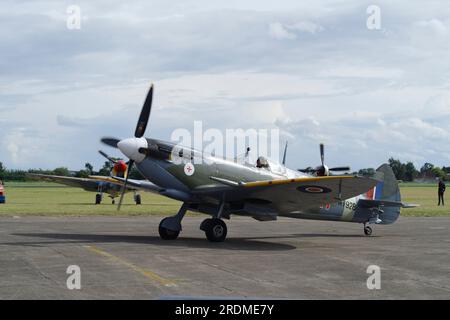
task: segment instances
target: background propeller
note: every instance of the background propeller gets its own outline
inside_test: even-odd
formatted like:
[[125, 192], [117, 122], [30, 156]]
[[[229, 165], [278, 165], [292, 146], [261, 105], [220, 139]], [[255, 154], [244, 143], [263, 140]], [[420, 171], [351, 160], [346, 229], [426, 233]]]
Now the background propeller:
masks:
[[329, 168], [329, 167], [325, 165], [325, 147], [323, 143], [322, 144], [321, 142], [320, 147], [321, 166], [314, 168], [309, 167], [305, 169], [298, 169], [299, 172], [314, 174], [318, 176], [328, 176], [332, 170], [333, 173], [334, 172], [342, 172], [349, 171], [352, 169], [348, 166], [335, 167]]
[[97, 151], [104, 157], [111, 162], [115, 164], [117, 163], [117, 160], [116, 160], [108, 155], [106, 153], [101, 150]]

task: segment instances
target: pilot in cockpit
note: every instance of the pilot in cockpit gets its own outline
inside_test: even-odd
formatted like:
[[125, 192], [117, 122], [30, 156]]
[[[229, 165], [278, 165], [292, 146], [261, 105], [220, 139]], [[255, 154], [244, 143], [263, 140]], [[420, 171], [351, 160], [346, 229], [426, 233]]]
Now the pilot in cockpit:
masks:
[[269, 164], [266, 158], [261, 156], [257, 159], [256, 167], [259, 168], [269, 168]]

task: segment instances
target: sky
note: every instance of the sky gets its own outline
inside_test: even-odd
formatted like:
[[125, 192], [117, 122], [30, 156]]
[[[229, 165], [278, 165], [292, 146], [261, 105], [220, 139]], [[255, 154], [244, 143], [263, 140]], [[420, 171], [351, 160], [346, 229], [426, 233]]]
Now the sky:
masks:
[[[439, 166], [450, 165], [450, 9], [447, 1], [331, 1], [267, 1], [255, 0], [233, 1], [192, 0], [156, 1], [141, 0], [129, 1], [51, 1], [1, 0], [0, 5], [0, 161], [9, 169], [68, 167], [73, 170], [80, 169], [89, 161], [98, 169], [105, 161], [96, 151], [102, 149], [113, 156], [120, 156], [119, 151], [99, 144], [102, 136], [133, 137], [138, 115], [150, 84], [155, 84], [155, 97], [147, 137], [169, 140], [173, 131], [179, 128], [193, 129], [194, 121], [202, 121], [205, 128], [215, 128], [224, 132], [230, 128], [279, 128], [281, 142], [289, 141], [287, 166], [293, 168], [319, 165], [320, 160], [318, 144], [326, 143], [326, 161], [329, 166], [351, 165], [352, 169], [377, 167], [390, 157], [413, 162], [418, 168], [426, 161]], [[72, 17], [71, 4], [81, 9], [80, 29], [68, 28], [67, 19]], [[368, 28], [368, 22], [373, 16], [370, 5], [379, 7], [379, 28]]]

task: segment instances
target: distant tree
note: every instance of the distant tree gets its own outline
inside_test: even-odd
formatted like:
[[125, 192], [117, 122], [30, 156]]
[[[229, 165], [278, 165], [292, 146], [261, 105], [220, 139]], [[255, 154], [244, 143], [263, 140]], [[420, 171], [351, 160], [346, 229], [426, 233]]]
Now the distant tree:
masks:
[[101, 176], [110, 176], [110, 174], [113, 168], [113, 164], [109, 161], [106, 161], [103, 166], [98, 173]]
[[375, 174], [375, 169], [373, 168], [364, 168], [366, 169], [361, 169], [358, 171], [358, 175], [366, 177], [373, 177]]
[[75, 175], [75, 177], [80, 178], [87, 178], [91, 175], [90, 170], [89, 172], [86, 168], [85, 170], [81, 170], [76, 172]]
[[389, 164], [391, 167], [395, 175], [397, 180], [406, 180], [406, 169], [404, 164], [402, 164], [400, 160], [395, 159], [391, 157], [389, 160]]
[[69, 172], [68, 168], [64, 167], [61, 167], [54, 169], [53, 172], [54, 175], [65, 176], [70, 176], [70, 170]]
[[412, 162], [408, 162], [405, 166], [405, 181], [415, 181], [413, 180], [417, 178], [419, 172], [416, 169], [413, 163]]
[[88, 175], [93, 175], [94, 173], [94, 168], [90, 163], [86, 163], [85, 165], [85, 169], [88, 173]]
[[430, 173], [434, 167], [434, 165], [430, 163], [426, 163], [421, 167], [420, 172], [423, 173]]
[[433, 175], [437, 178], [444, 179], [446, 176], [446, 172], [440, 168], [437, 167], [433, 167], [431, 171]]
[[6, 168], [4, 167], [2, 162], [0, 162], [0, 179], [3, 177], [6, 170]]

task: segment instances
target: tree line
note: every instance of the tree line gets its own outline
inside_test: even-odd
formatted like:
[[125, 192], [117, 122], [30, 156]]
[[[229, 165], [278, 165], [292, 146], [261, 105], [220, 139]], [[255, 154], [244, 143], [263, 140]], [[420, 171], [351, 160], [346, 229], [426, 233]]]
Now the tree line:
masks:
[[[111, 172], [113, 168], [113, 164], [109, 161], [105, 161], [104, 166], [97, 171], [94, 170], [94, 166], [90, 163], [86, 163], [83, 169], [76, 171], [71, 171], [66, 167], [59, 167], [52, 170], [37, 169], [19, 170], [11, 169], [7, 169], [0, 161], [0, 180], [7, 181], [28, 181], [31, 179], [26, 176], [27, 173], [41, 174], [63, 176], [77, 177], [82, 178], [86, 178], [92, 175], [105, 176], [110, 176]], [[130, 179], [143, 179], [142, 175], [139, 172], [134, 166], [130, 173]]]
[[[450, 175], [450, 167], [437, 167], [430, 163], [424, 163], [420, 169], [416, 169], [416, 168], [412, 162], [408, 162], [404, 163], [397, 159], [391, 157], [388, 162], [392, 169], [397, 179], [398, 180], [410, 182], [418, 179], [431, 180], [436, 178], [446, 180], [450, 180], [449, 173]], [[365, 168], [353, 173], [361, 175], [371, 177], [375, 175], [375, 168]]]
[[[52, 170], [35, 169], [21, 170], [7, 169], [0, 161], [0, 179], [6, 181], [27, 181], [26, 173], [31, 173], [52, 175], [65, 176], [71, 176], [85, 178], [91, 175], [109, 176], [113, 168], [113, 164], [109, 161], [105, 161], [104, 166], [97, 171], [95, 171], [93, 165], [86, 163], [83, 169], [78, 171], [71, 171], [65, 167], [59, 167]], [[450, 175], [450, 167], [437, 167], [430, 163], [425, 163], [420, 169], [416, 169], [412, 162], [403, 163], [397, 159], [391, 158], [387, 161], [392, 168], [397, 179], [400, 180], [409, 182], [418, 179], [434, 179], [439, 178], [445, 180], [450, 180], [449, 173]], [[375, 175], [375, 168], [365, 168], [353, 173], [354, 174], [371, 177]], [[130, 173], [130, 179], [144, 179], [137, 169], [134, 166]]]

